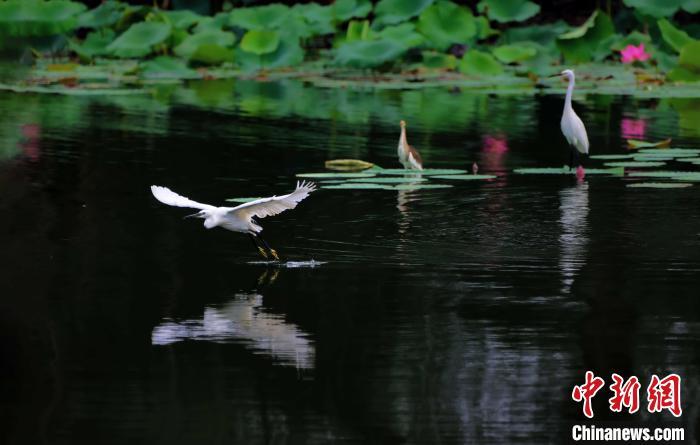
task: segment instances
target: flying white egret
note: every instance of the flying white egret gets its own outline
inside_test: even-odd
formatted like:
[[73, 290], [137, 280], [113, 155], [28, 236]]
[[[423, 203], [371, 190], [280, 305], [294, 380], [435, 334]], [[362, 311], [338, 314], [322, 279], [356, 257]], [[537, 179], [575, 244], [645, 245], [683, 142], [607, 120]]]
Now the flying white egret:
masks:
[[290, 194], [259, 199], [233, 207], [218, 207], [193, 201], [176, 193], [165, 187], [153, 185], [151, 189], [153, 195], [158, 201], [171, 206], [199, 209], [200, 211], [184, 218], [194, 217], [204, 219], [204, 227], [210, 229], [218, 226], [231, 231], [249, 234], [260, 255], [267, 259], [271, 257], [279, 261], [278, 253], [269, 246], [259, 233], [264, 229], [252, 218], [256, 217], [261, 218], [276, 215], [286, 210], [295, 208], [299, 202], [306, 198], [316, 188], [315, 184], [308, 182], [297, 182], [296, 189]]
[[398, 154], [399, 160], [405, 169], [422, 170], [423, 168], [422, 164], [423, 164], [421, 157], [416, 149], [407, 143], [406, 132], [406, 122], [402, 119], [400, 122], [401, 132], [398, 147]]
[[562, 72], [549, 77], [563, 76], [568, 79], [568, 85], [563, 112], [561, 120], [561, 130], [565, 137], [571, 148], [570, 164], [570, 168], [573, 169], [574, 159], [576, 159], [578, 165], [578, 154], [589, 154], [589, 143], [586, 130], [582, 121], [575, 112], [572, 106], [572, 97], [575, 84], [575, 75], [573, 70], [567, 69]]

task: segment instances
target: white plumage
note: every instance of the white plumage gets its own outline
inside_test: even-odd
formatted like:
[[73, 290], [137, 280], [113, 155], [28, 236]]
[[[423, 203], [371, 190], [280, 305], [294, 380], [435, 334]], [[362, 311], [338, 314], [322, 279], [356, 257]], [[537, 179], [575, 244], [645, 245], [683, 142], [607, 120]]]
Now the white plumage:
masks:
[[561, 130], [569, 144], [582, 154], [589, 154], [589, 143], [586, 130], [582, 121], [577, 115], [573, 109], [572, 104], [572, 98], [575, 81], [575, 75], [573, 70], [568, 69], [561, 72], [559, 75], [566, 77], [569, 83], [568, 85], [563, 112], [561, 120]]
[[[308, 182], [298, 182], [295, 190], [290, 194], [259, 199], [233, 207], [218, 207], [197, 202], [176, 193], [166, 187], [152, 185], [151, 190], [153, 195], [158, 201], [171, 206], [199, 209], [201, 211], [188, 217], [204, 218], [204, 226], [208, 229], [218, 226], [231, 231], [251, 234], [259, 251], [266, 258], [265, 250], [276, 259], [278, 259], [276, 252], [268, 246], [266, 242], [260, 237], [260, 232], [264, 229], [254, 221], [253, 217], [261, 218], [276, 215], [286, 210], [295, 208], [299, 202], [309, 196], [316, 188], [315, 184]], [[266, 248], [261, 247], [258, 241]]]

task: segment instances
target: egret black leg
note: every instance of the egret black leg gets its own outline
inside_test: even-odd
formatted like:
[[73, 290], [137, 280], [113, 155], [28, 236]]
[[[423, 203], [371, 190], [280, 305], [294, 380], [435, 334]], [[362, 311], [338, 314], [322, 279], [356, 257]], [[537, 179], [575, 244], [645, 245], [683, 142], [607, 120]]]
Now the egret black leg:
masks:
[[258, 234], [257, 237], [259, 240], [267, 250], [270, 255], [271, 256], [276, 260], [280, 259], [276, 251], [270, 247], [268, 243], [264, 240], [261, 235]]
[[569, 166], [570, 170], [572, 170], [574, 169], [574, 165], [575, 149], [573, 146], [570, 146], [570, 155]]
[[269, 258], [266, 250], [262, 247], [260, 245], [256, 236], [252, 234], [249, 234], [250, 238], [253, 243], [255, 248], [258, 252], [264, 259], [268, 259]]

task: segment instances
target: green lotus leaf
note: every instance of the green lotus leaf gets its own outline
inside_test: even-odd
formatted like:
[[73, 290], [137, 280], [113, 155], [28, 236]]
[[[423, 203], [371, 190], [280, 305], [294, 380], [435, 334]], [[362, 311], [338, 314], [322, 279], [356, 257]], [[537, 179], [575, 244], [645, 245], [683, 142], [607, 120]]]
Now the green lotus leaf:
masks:
[[152, 52], [154, 46], [163, 42], [171, 35], [171, 26], [165, 23], [155, 22], [141, 22], [133, 25], [109, 45], [107, 49], [112, 55], [122, 58], [127, 58], [142, 57]]
[[[300, 29], [296, 34], [305, 37], [316, 35], [323, 35], [335, 33], [335, 28], [333, 23], [334, 19], [334, 11], [332, 6], [322, 6], [316, 3], [308, 3], [304, 4], [297, 4], [292, 9], [293, 15], [303, 20], [297, 23], [301, 23], [306, 29]], [[284, 27], [286, 30], [289, 26], [290, 20], [286, 20]]]
[[374, 10], [375, 20], [375, 24], [379, 25], [394, 24], [400, 23], [410, 19], [420, 14], [425, 9], [432, 4], [434, 0], [380, 0], [376, 5]]
[[427, 179], [422, 177], [393, 177], [390, 176], [386, 177], [374, 177], [370, 182], [366, 179], [362, 178], [356, 178], [348, 179], [347, 182], [367, 182], [387, 184], [395, 184], [420, 182], [427, 181]]
[[648, 48], [651, 44], [651, 38], [648, 34], [643, 34], [637, 31], [633, 31], [633, 32], [625, 36], [615, 34], [609, 37], [610, 41], [609, 48], [615, 51], [621, 51], [629, 45], [637, 46], [640, 44], [645, 44]]
[[669, 183], [649, 182], [645, 182], [647, 183], [642, 182], [642, 183], [627, 184], [626, 187], [631, 188], [645, 188], [668, 189], [672, 189], [685, 188], [693, 185], [690, 183]]
[[168, 56], [160, 56], [150, 60], [140, 63], [139, 68], [143, 77], [151, 79], [192, 79], [201, 78], [200, 74], [196, 71], [187, 67], [186, 62], [180, 59]]
[[467, 173], [466, 170], [458, 169], [425, 169], [421, 170], [401, 169], [385, 169], [377, 168], [370, 171], [375, 172], [380, 175], [422, 175], [426, 176], [437, 175], [444, 175], [463, 174]]
[[189, 60], [192, 62], [196, 62], [208, 65], [219, 65], [223, 63], [233, 61], [234, 57], [233, 49], [213, 43], [203, 43], [198, 46], [194, 52], [190, 55]]
[[202, 45], [216, 45], [223, 48], [230, 47], [235, 43], [235, 35], [232, 33], [224, 31], [212, 29], [191, 35], [185, 38], [174, 50], [175, 54], [186, 59], [191, 59], [193, 55], [199, 50]]
[[194, 34], [200, 33], [204, 31], [215, 30], [221, 30], [228, 25], [229, 17], [229, 13], [222, 12], [217, 14], [213, 17], [209, 17], [205, 16], [197, 23], [193, 30]]
[[[592, 60], [597, 51], [599, 52], [603, 42], [615, 33], [611, 18], [606, 14], [596, 9], [584, 24], [558, 37], [557, 44], [568, 63], [582, 63]], [[610, 53], [610, 47], [604, 48], [605, 54]]]
[[492, 36], [500, 34], [500, 31], [492, 28], [489, 21], [486, 17], [482, 16], [476, 16], [475, 19], [475, 23], [477, 30], [477, 39], [480, 40], [486, 39]]
[[634, 157], [634, 155], [628, 154], [604, 154], [602, 155], [592, 155], [591, 154], [590, 159], [602, 160], [615, 160], [630, 159]]
[[605, 163], [606, 166], [611, 167], [620, 167], [639, 168], [643, 168], [660, 167], [665, 165], [665, 162], [661, 161], [621, 161], [617, 162], [609, 162]]
[[335, 173], [323, 172], [321, 173], [308, 173], [298, 174], [295, 176], [300, 178], [319, 179], [333, 179], [362, 178], [367, 178], [374, 177], [376, 174], [368, 173], [357, 173], [347, 172]]
[[538, 14], [540, 10], [540, 6], [528, 0], [482, 0], [477, 6], [478, 11], [487, 15], [492, 20], [503, 23], [514, 21], [524, 21]]
[[507, 64], [524, 61], [532, 58], [537, 54], [537, 50], [532, 46], [520, 44], [514, 44], [512, 45], [503, 45], [494, 49], [493, 52], [494, 56], [500, 61]]
[[434, 48], [441, 51], [445, 50], [455, 43], [463, 44], [473, 39], [477, 33], [477, 26], [472, 13], [468, 8], [458, 5], [449, 1], [439, 0], [424, 10], [420, 15], [418, 20], [417, 29], [428, 41]]
[[348, 24], [345, 38], [345, 42], [348, 42], [362, 40], [367, 40], [369, 35], [370, 28], [369, 27], [369, 20], [358, 21], [356, 20], [351, 20]]
[[700, 180], [700, 172], [686, 171], [632, 171], [634, 172], [629, 172], [629, 176], [640, 177], [668, 178], [672, 179], [685, 178], [682, 180], [688, 180], [688, 178], [695, 178]]
[[643, 14], [658, 18], [673, 16], [687, 0], [623, 0], [624, 4], [629, 7], [634, 8]]
[[447, 180], [463, 180], [461, 181], [468, 180], [466, 181], [475, 180], [483, 180], [494, 179], [498, 176], [493, 175], [473, 174], [461, 174], [459, 175], [440, 175], [432, 176], [431, 178]]
[[108, 28], [100, 30], [94, 31], [87, 35], [84, 41], [79, 43], [71, 40], [69, 43], [70, 48], [83, 59], [91, 59], [95, 57], [109, 54], [108, 47], [114, 39], [115, 35], [114, 31]]
[[682, 46], [678, 62], [679, 66], [668, 74], [668, 76], [671, 80], [678, 81], [700, 81], [700, 41], [694, 40]]
[[249, 30], [243, 37], [240, 45], [242, 50], [250, 53], [260, 55], [272, 53], [277, 49], [280, 43], [280, 36], [277, 31], [263, 30]]
[[342, 183], [335, 185], [322, 185], [322, 188], [327, 189], [350, 190], [392, 190], [395, 188], [390, 185], [370, 183]]
[[83, 28], [99, 28], [113, 25], [119, 21], [128, 7], [127, 4], [111, 0], [109, 0], [99, 5], [98, 7], [83, 13], [79, 16], [77, 26]]
[[557, 37], [567, 32], [571, 27], [561, 20], [550, 24], [535, 25], [522, 27], [513, 27], [509, 28], [503, 32], [503, 42], [514, 44], [526, 41], [532, 41], [546, 47], [551, 47], [556, 50], [556, 48], [553, 43]]
[[436, 69], [452, 69], [456, 68], [457, 64], [457, 58], [451, 54], [447, 54], [431, 51], [425, 51], [421, 53], [422, 55], [422, 65], [427, 68]]
[[374, 34], [372, 38], [379, 40], [391, 40], [402, 46], [406, 49], [409, 49], [421, 45], [424, 41], [424, 37], [416, 32], [415, 27], [412, 23], [404, 23], [396, 26], [389, 26]]
[[204, 17], [189, 10], [176, 10], [174, 11], [164, 11], [163, 13], [170, 22], [173, 27], [177, 29], [188, 29], [194, 25], [199, 23]]
[[682, 49], [685, 45], [694, 41], [695, 39], [691, 38], [685, 31], [677, 28], [666, 19], [659, 19], [658, 24], [662, 37], [667, 44], [677, 52], [680, 53]]
[[336, 0], [331, 6], [334, 19], [341, 22], [354, 18], [364, 18], [372, 11], [372, 3], [368, 0]]
[[[576, 175], [576, 169], [570, 169], [567, 165], [559, 168], [523, 168], [515, 169], [513, 173], [522, 174], [533, 174], [556, 175]], [[624, 168], [622, 167], [599, 169], [589, 168], [585, 169], [585, 175], [624, 175]]]
[[0, 36], [4, 34], [17, 37], [36, 36], [47, 36], [59, 34], [72, 30], [77, 26], [79, 14], [83, 12], [86, 8], [83, 4], [66, 0], [56, 0], [48, 2], [21, 0], [0, 1]]
[[403, 44], [391, 39], [385, 39], [381, 40], [374, 40], [347, 42], [335, 50], [335, 56], [334, 63], [345, 66], [351, 66], [361, 68], [366, 68], [375, 67], [396, 59], [400, 57], [407, 49]]
[[272, 5], [254, 7], [240, 8], [236, 8], [230, 12], [228, 23], [231, 26], [237, 26], [249, 30], [272, 29], [278, 28], [283, 25], [285, 21], [291, 14], [290, 8], [281, 4], [270, 4]]
[[490, 54], [475, 50], [471, 50], [465, 54], [459, 64], [459, 70], [464, 74], [483, 77], [499, 75], [503, 73], [503, 66]]
[[300, 64], [304, 58], [304, 52], [297, 42], [286, 39], [280, 42], [276, 50], [270, 53], [259, 55], [242, 50], [237, 50], [234, 56], [236, 63], [240, 65], [245, 71], [255, 71], [259, 70], [293, 66]]

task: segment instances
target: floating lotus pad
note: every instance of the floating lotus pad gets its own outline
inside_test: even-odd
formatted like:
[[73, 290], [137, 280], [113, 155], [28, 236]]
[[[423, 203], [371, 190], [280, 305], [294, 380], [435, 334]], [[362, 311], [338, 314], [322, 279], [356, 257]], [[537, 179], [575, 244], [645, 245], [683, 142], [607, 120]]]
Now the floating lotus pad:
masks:
[[639, 156], [635, 156], [633, 159], [634, 161], [643, 162], [662, 162], [660, 161], [666, 162], [675, 160], [676, 158], [672, 156], [649, 155], [643, 155]]
[[370, 170], [380, 175], [424, 175], [428, 176], [439, 175], [443, 175], [464, 174], [468, 172], [466, 170], [454, 169], [426, 169], [422, 170], [402, 169], [375, 169]]
[[685, 157], [687, 158], [683, 158], [677, 159], [677, 161], [681, 162], [685, 162], [694, 163], [692, 164], [700, 163], [700, 157]]
[[427, 181], [427, 178], [417, 177], [413, 178], [397, 177], [374, 177], [369, 181], [361, 177], [357, 178], [348, 179], [348, 182], [362, 182], [383, 183], [388, 184], [405, 183], [420, 182]]
[[663, 155], [677, 157], [681, 157], [698, 156], [700, 153], [700, 149], [673, 148], [660, 149], [645, 149], [639, 150], [638, 155]]
[[407, 183], [394, 185], [388, 184], [353, 182], [346, 182], [341, 184], [325, 185], [322, 187], [325, 189], [335, 189], [358, 190], [378, 190], [409, 191], [429, 189], [441, 189], [454, 187], [452, 185], [446, 184], [435, 184], [419, 183], [415, 184]]
[[471, 174], [473, 175], [465, 174], [460, 174], [458, 175], [442, 175], [432, 176], [431, 179], [459, 180], [482, 180], [493, 179], [497, 177], [494, 175], [487, 175]]
[[[515, 169], [513, 173], [522, 174], [536, 174], [559, 175], [576, 175], [576, 170], [569, 169], [568, 165], [563, 167], [555, 168], [525, 168]], [[599, 169], [593, 168], [589, 169], [585, 169], [585, 175], [624, 175], [624, 167], [617, 167], [615, 168]]]
[[298, 174], [295, 176], [300, 178], [323, 179], [336, 179], [359, 178], [368, 178], [375, 177], [375, 174], [371, 173], [349, 173], [345, 172], [341, 173], [332, 173], [325, 172], [321, 173], [310, 173]]
[[693, 185], [689, 183], [680, 183], [676, 182], [672, 183], [646, 182], [648, 183], [643, 182], [639, 183], [627, 184], [627, 188], [647, 188], [666, 189], [670, 189], [685, 188]]
[[336, 159], [334, 160], [329, 160], [325, 162], [325, 167], [332, 170], [343, 171], [352, 171], [365, 170], [370, 168], [375, 167], [375, 164], [368, 162], [356, 159]]
[[326, 185], [321, 186], [325, 189], [337, 189], [360, 190], [370, 190], [374, 189], [379, 190], [392, 190], [393, 186], [389, 185], [370, 183], [346, 183], [348, 182], [342, 184]]
[[660, 167], [665, 165], [665, 162], [657, 161], [624, 161], [622, 162], [611, 162], [605, 163], [606, 166], [613, 167], [620, 167], [641, 168]]
[[226, 199], [226, 201], [230, 202], [241, 203], [245, 203], [249, 202], [254, 201], [261, 198], [249, 198], [243, 197], [241, 198], [234, 198]]
[[629, 175], [633, 177], [643, 177], [664, 178], [668, 178], [676, 180], [683, 178], [682, 180], [696, 180], [700, 181], [700, 172], [678, 171], [638, 171], [634, 172], [630, 172]]
[[605, 154], [603, 155], [592, 155], [591, 154], [590, 159], [602, 160], [615, 160], [630, 159], [634, 157], [636, 155], [628, 154]]
[[669, 138], [664, 140], [656, 142], [651, 142], [631, 139], [627, 140], [628, 145], [632, 148], [638, 148], [661, 147], [665, 147], [669, 146], [671, 142], [671, 138]]

